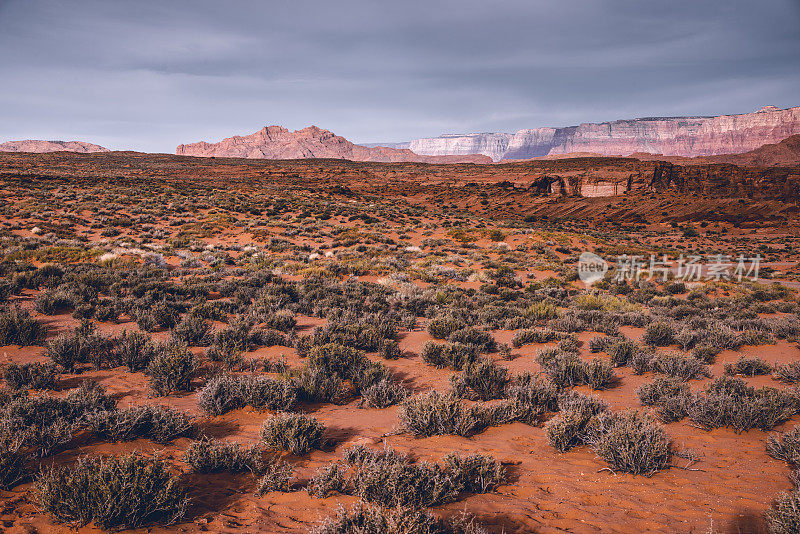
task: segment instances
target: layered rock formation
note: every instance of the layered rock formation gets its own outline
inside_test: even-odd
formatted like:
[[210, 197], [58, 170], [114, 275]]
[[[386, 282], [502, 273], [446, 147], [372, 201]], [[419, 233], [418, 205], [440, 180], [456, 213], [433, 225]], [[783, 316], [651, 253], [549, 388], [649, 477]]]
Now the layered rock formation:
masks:
[[217, 143], [202, 142], [178, 145], [175, 154], [192, 156], [252, 158], [263, 159], [297, 159], [320, 158], [345, 159], [356, 161], [383, 162], [461, 163], [491, 163], [491, 158], [481, 155], [419, 155], [407, 149], [397, 149], [385, 147], [368, 147], [354, 144], [346, 139], [329, 131], [313, 126], [292, 132], [280, 126], [268, 126], [253, 134], [245, 136], [234, 136]]
[[755, 113], [709, 117], [644, 118], [595, 124], [589, 123], [563, 128], [541, 128], [520, 130], [514, 134], [502, 133], [488, 133], [444, 136], [411, 141], [409, 147], [414, 152], [426, 155], [466, 154], [477, 153], [489, 155], [495, 162], [504, 159], [524, 159], [577, 152], [605, 155], [630, 155], [636, 152], [690, 157], [737, 153], [753, 150], [765, 144], [776, 143], [792, 135], [800, 134], [800, 107], [785, 109], [768, 106]]
[[107, 148], [90, 143], [79, 141], [57, 141], [35, 140], [19, 140], [17, 141], [9, 141], [4, 143], [0, 143], [0, 152], [19, 152], [42, 153], [65, 151], [81, 153], [110, 152]]

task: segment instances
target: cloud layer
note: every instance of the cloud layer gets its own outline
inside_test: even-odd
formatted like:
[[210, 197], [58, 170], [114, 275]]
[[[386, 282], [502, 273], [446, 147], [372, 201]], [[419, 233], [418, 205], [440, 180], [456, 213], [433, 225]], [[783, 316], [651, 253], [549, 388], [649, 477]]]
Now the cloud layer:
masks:
[[79, 3], [53, 0], [0, 0], [0, 141], [28, 138], [87, 140], [115, 149], [172, 152], [177, 144], [250, 133], [269, 123], [296, 129], [315, 123], [357, 142], [405, 140], [448, 132], [509, 131], [540, 126], [559, 126], [641, 116], [708, 115], [749, 112], [769, 103], [783, 107], [800, 105], [800, 8], [799, 0], [673, 0], [669, 2], [645, 0], [458, 0], [387, 2], [367, 0], [310, 1], [306, 0], [160, 1], [83, 0]]

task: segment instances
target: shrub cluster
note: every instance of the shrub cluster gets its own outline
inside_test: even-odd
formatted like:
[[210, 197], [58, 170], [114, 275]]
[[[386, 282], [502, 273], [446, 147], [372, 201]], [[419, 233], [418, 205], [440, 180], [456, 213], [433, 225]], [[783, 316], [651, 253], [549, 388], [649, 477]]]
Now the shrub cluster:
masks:
[[290, 411], [294, 409], [297, 398], [296, 388], [290, 381], [254, 375], [233, 375], [222, 374], [212, 377], [198, 393], [198, 405], [205, 412], [212, 415], [221, 415], [231, 410], [249, 406], [258, 409], [266, 409], [278, 411]]
[[269, 448], [288, 451], [296, 455], [302, 455], [314, 449], [318, 449], [322, 446], [325, 427], [314, 418], [303, 414], [280, 413], [268, 418], [262, 426], [260, 434], [263, 444]]

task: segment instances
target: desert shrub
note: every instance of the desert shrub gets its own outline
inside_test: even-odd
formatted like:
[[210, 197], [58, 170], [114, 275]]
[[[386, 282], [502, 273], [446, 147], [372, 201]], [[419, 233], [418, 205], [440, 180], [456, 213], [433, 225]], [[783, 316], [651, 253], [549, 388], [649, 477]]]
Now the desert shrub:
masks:
[[330, 375], [335, 375], [344, 380], [350, 380], [354, 387], [359, 392], [373, 384], [389, 377], [389, 371], [382, 363], [370, 361], [362, 352], [354, 348], [333, 343], [312, 347], [309, 353], [309, 366], [324, 371]]
[[53, 467], [42, 472], [36, 481], [36, 493], [41, 508], [59, 522], [69, 522], [84, 525], [92, 521], [102, 528], [135, 528], [149, 523], [172, 524], [183, 518], [188, 501], [186, 494], [177, 477], [171, 475], [165, 462], [157, 458], [146, 458], [135, 453], [130, 455], [105, 459], [80, 458], [74, 467], [58, 468]]
[[537, 356], [537, 360], [542, 366], [544, 371], [558, 387], [570, 387], [587, 383], [587, 366], [580, 358], [577, 354], [558, 350], [551, 350], [549, 351], [541, 351]]
[[496, 349], [496, 342], [489, 332], [471, 327], [465, 327], [451, 333], [447, 338], [448, 342], [475, 346], [485, 352], [490, 352]]
[[329, 373], [327, 370], [309, 366], [305, 366], [301, 369], [299, 378], [296, 383], [298, 397], [302, 400], [312, 402], [338, 403], [348, 398], [349, 392], [338, 375]]
[[738, 432], [756, 428], [766, 431], [771, 429], [779, 423], [788, 419], [797, 412], [797, 399], [788, 393], [772, 388], [764, 387], [756, 389], [750, 386], [742, 379], [724, 376], [717, 378], [705, 387], [705, 394], [695, 396], [687, 408], [689, 417], [696, 423], [706, 428], [713, 428], [729, 426]]
[[213, 415], [221, 415], [231, 410], [249, 406], [258, 409], [267, 409], [279, 411], [289, 411], [295, 408], [297, 397], [297, 392], [293, 384], [286, 380], [250, 375], [241, 375], [237, 376], [223, 374], [212, 377], [198, 393], [198, 406], [207, 413]]
[[778, 366], [776, 368], [774, 372], [774, 378], [782, 382], [793, 383], [800, 381], [800, 362], [790, 362], [790, 363]]
[[172, 336], [177, 340], [191, 346], [206, 346], [210, 344], [212, 340], [211, 329], [211, 323], [201, 317], [189, 315], [187, 315], [176, 325], [172, 331]]
[[453, 333], [467, 326], [461, 321], [449, 316], [440, 316], [433, 319], [428, 323], [427, 330], [430, 335], [436, 339], [446, 339]]
[[558, 411], [558, 403], [559, 389], [551, 382], [527, 373], [516, 376], [508, 391], [508, 397], [512, 405], [516, 419], [531, 425], [539, 422], [546, 413]]
[[656, 376], [651, 383], [644, 384], [637, 389], [636, 392], [640, 400], [643, 405], [657, 405], [662, 403], [664, 399], [680, 395], [684, 396], [689, 394], [690, 389], [688, 385], [683, 379], [675, 377]]
[[173, 304], [168, 303], [160, 299], [147, 308], [139, 308], [134, 311], [134, 315], [138, 326], [143, 330], [149, 332], [156, 330], [158, 328], [173, 328], [179, 323], [180, 315]]
[[465, 345], [458, 343], [439, 343], [428, 341], [423, 347], [421, 357], [423, 361], [439, 368], [450, 368], [456, 370], [460, 370], [477, 359], [479, 353], [474, 346]]
[[541, 322], [557, 318], [558, 316], [558, 311], [555, 305], [551, 302], [541, 301], [542, 302], [537, 302], [529, 306], [525, 311], [525, 316], [534, 321]]
[[695, 347], [692, 351], [692, 356], [699, 360], [709, 364], [713, 363], [716, 357], [721, 351], [721, 349], [717, 347], [712, 347], [712, 346], [703, 344]]
[[473, 454], [462, 456], [456, 453], [451, 453], [443, 458], [444, 471], [453, 478], [455, 486], [462, 492], [481, 494], [491, 491], [505, 481], [506, 475], [505, 470], [500, 463], [491, 456], [479, 454]]
[[22, 450], [23, 440], [17, 437], [7, 436], [2, 436], [0, 439], [0, 489], [6, 490], [10, 489], [29, 475], [26, 458]]
[[288, 311], [282, 310], [261, 318], [262, 323], [264, 323], [267, 328], [278, 330], [287, 333], [292, 331], [296, 325], [296, 320], [292, 313]]
[[363, 402], [369, 407], [374, 408], [385, 408], [398, 403], [405, 399], [409, 394], [407, 389], [397, 382], [384, 379], [379, 382], [373, 384], [362, 391]]
[[416, 436], [427, 436], [451, 434], [466, 436], [485, 428], [489, 425], [510, 420], [511, 416], [507, 411], [511, 407], [502, 406], [495, 411], [486, 409], [479, 405], [468, 407], [464, 406], [459, 398], [451, 392], [443, 395], [434, 390], [429, 392], [410, 396], [401, 405], [399, 416], [402, 428]]
[[617, 379], [614, 373], [612, 365], [604, 360], [595, 358], [586, 365], [586, 380], [593, 390], [599, 390], [606, 389], [615, 383]]
[[681, 281], [674, 281], [663, 285], [663, 290], [670, 294], [682, 294], [687, 291], [685, 283]]
[[384, 339], [395, 339], [397, 323], [385, 315], [375, 315], [366, 317], [355, 322], [331, 321], [326, 326], [315, 328], [310, 344], [317, 346], [331, 344], [336, 344], [370, 352], [379, 350]]
[[39, 313], [46, 315], [55, 315], [66, 311], [75, 309], [76, 305], [77, 295], [71, 293], [60, 289], [48, 289], [37, 296], [34, 301], [34, 309]]
[[203, 439], [192, 443], [183, 455], [183, 460], [194, 472], [203, 473], [219, 472], [224, 471], [232, 473], [248, 472], [259, 473], [263, 468], [261, 456], [261, 450], [257, 447], [244, 447], [236, 443], [225, 442], [219, 440]]
[[8, 386], [14, 389], [52, 389], [58, 377], [58, 372], [55, 363], [47, 363], [43, 364], [38, 362], [21, 364], [21, 365], [12, 362], [3, 369], [3, 378], [6, 382]]
[[263, 470], [264, 473], [259, 480], [257, 486], [256, 495], [262, 495], [269, 492], [276, 491], [287, 492], [291, 491], [291, 486], [290, 482], [293, 475], [293, 469], [292, 465], [286, 462], [269, 462]]
[[586, 440], [593, 450], [616, 471], [649, 476], [658, 471], [669, 467], [672, 455], [671, 443], [663, 428], [647, 414], [631, 410], [620, 413], [603, 412], [597, 415], [590, 423]]
[[671, 353], [658, 353], [650, 360], [650, 370], [654, 372], [664, 374], [668, 376], [684, 378], [686, 380], [712, 376], [709, 367], [693, 357], [669, 352]]
[[489, 358], [483, 358], [464, 367], [462, 371], [451, 377], [450, 381], [457, 394], [461, 397], [467, 397], [471, 391], [478, 398], [482, 400], [498, 399], [504, 396], [505, 388], [509, 381], [508, 370], [496, 364]]
[[267, 419], [262, 426], [260, 434], [263, 443], [270, 448], [289, 451], [296, 455], [302, 455], [313, 449], [319, 449], [322, 445], [322, 439], [325, 427], [314, 418], [303, 414], [280, 413]]
[[800, 426], [796, 426], [790, 431], [778, 434], [771, 434], [768, 439], [766, 449], [768, 454], [772, 457], [786, 462], [795, 466], [800, 464]]
[[158, 346], [157, 353], [152, 359], [147, 369], [151, 387], [156, 394], [163, 396], [175, 391], [189, 391], [191, 387], [191, 381], [200, 366], [196, 357], [185, 344], [175, 340], [171, 340]]
[[31, 317], [28, 311], [22, 308], [14, 306], [0, 311], [0, 345], [17, 345], [24, 346], [41, 344], [45, 339], [47, 331], [46, 327]]
[[792, 534], [797, 532], [800, 525], [800, 491], [795, 490], [790, 493], [781, 493], [776, 500], [772, 508], [769, 509], [765, 512], [770, 534]]
[[655, 356], [656, 355], [648, 350], [641, 350], [635, 354], [629, 363], [631, 368], [635, 374], [640, 375], [645, 373], [651, 370], [651, 363]]
[[648, 325], [645, 330], [642, 340], [645, 344], [656, 346], [666, 346], [673, 343], [675, 334], [676, 334], [674, 325], [672, 323], [664, 322], [655, 322]]
[[716, 322], [704, 332], [704, 337], [703, 344], [722, 349], [737, 349], [743, 344], [739, 334], [726, 325]]
[[735, 363], [726, 363], [724, 367], [725, 374], [730, 376], [739, 375], [747, 376], [766, 375], [771, 374], [774, 370], [773, 366], [772, 366], [762, 359], [755, 357], [749, 358], [741, 355]]
[[345, 477], [346, 469], [342, 466], [338, 464], [331, 464], [326, 467], [321, 468], [310, 478], [306, 488], [307, 492], [311, 495], [320, 498], [325, 498], [336, 493], [346, 493], [347, 483]]
[[378, 352], [380, 357], [391, 360], [397, 359], [401, 357], [402, 353], [399, 347], [399, 343], [392, 339], [385, 339], [381, 341]]
[[325, 519], [319, 526], [312, 530], [312, 534], [483, 534], [487, 532], [466, 515], [457, 517], [448, 522], [438, 518], [424, 511], [408, 507], [398, 507], [386, 509], [359, 501], [348, 511], [342, 507], [338, 508], [336, 517]]
[[115, 340], [103, 336], [96, 331], [96, 327], [92, 323], [84, 321], [80, 326], [68, 334], [61, 334], [47, 344], [46, 355], [55, 363], [68, 371], [74, 371], [77, 363], [92, 363], [98, 370], [104, 363], [112, 360], [115, 349]]
[[549, 444], [561, 452], [565, 452], [576, 446], [583, 444], [587, 438], [586, 429], [590, 421], [594, 416], [607, 410], [608, 406], [596, 397], [589, 396], [574, 392], [570, 392], [560, 397], [558, 403], [560, 413], [545, 423], [545, 431]]
[[116, 346], [111, 357], [111, 364], [114, 366], [126, 366], [130, 372], [144, 371], [147, 368], [150, 362], [155, 356], [157, 352], [157, 348], [148, 335], [135, 331], [124, 331], [115, 341]]
[[639, 345], [635, 341], [622, 337], [624, 338], [604, 338], [613, 340], [607, 346], [605, 350], [609, 355], [613, 364], [617, 367], [627, 365], [640, 351]]
[[127, 441], [143, 437], [151, 439], [159, 443], [166, 443], [179, 437], [192, 436], [197, 432], [197, 428], [192, 418], [186, 414], [169, 408], [158, 406], [145, 405], [132, 407], [122, 410], [100, 410], [88, 413], [84, 419], [87, 425], [99, 438], [111, 441]]
[[565, 334], [548, 329], [529, 329], [516, 332], [511, 342], [514, 347], [518, 348], [524, 345], [534, 343], [547, 343], [561, 338]]

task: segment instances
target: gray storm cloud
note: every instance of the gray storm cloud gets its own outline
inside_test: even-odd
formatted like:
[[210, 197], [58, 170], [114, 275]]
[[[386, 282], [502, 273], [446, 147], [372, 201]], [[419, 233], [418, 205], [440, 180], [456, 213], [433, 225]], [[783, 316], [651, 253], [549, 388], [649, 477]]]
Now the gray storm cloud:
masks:
[[375, 2], [346, 0], [337, 2], [285, 1], [84, 1], [0, 0], [0, 141], [28, 138], [88, 140], [114, 149], [172, 152], [178, 143], [250, 133], [268, 123], [297, 129], [314, 123], [358, 142], [405, 140], [448, 132], [502, 131], [640, 116], [745, 113], [771, 103], [783, 107], [800, 105], [800, 3], [796, 0], [652, 2], [648, 0], [478, 1]]

